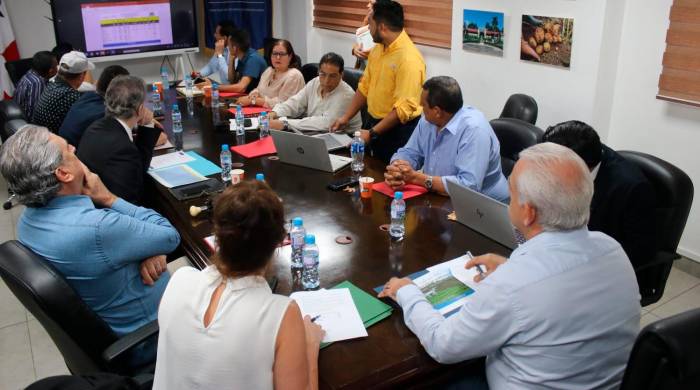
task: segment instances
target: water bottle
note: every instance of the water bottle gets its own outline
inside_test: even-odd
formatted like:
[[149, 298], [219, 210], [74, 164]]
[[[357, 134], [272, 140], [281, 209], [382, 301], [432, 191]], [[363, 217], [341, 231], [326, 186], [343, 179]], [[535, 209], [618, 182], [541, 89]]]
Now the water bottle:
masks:
[[235, 121], [236, 125], [236, 136], [237, 142], [240, 146], [245, 143], [245, 120], [241, 105], [237, 105], [236, 108]]
[[257, 173], [255, 177], [257, 181], [263, 181], [264, 183], [265, 179], [264, 174], [262, 173]]
[[151, 99], [152, 105], [152, 109], [154, 117], [159, 117], [163, 115], [161, 102], [161, 98], [160, 94], [156, 85], [154, 84], [152, 87], [152, 95]]
[[232, 155], [228, 144], [223, 144], [221, 147], [220, 160], [222, 172], [221, 173], [221, 178], [225, 185], [231, 182]]
[[183, 134], [182, 119], [178, 104], [173, 104], [171, 116], [172, 120], [172, 130], [174, 135], [175, 141], [175, 146], [176, 150], [183, 150]]
[[305, 238], [305, 244], [303, 250], [303, 255], [302, 286], [306, 289], [314, 289], [319, 287], [319, 250], [315, 243], [315, 236], [312, 234], [307, 234]]
[[267, 112], [262, 112], [259, 117], [260, 123], [260, 139], [262, 139], [269, 136], [270, 135], [269, 122], [267, 114]]
[[357, 130], [354, 134], [354, 137], [351, 143], [351, 152], [352, 162], [351, 167], [354, 174], [359, 177], [364, 168], [364, 154], [365, 146], [364, 142], [361, 137], [361, 132]]
[[187, 108], [188, 113], [189, 117], [194, 117], [194, 112], [193, 89], [193, 81], [190, 74], [185, 74], [185, 84]]
[[211, 91], [212, 103], [211, 107], [213, 108], [217, 108], [218, 110], [219, 104], [219, 84], [215, 82], [212, 83]]
[[164, 90], [169, 90], [169, 79], [168, 70], [166, 66], [162, 66], [161, 69], [161, 75], [163, 87]]
[[304, 244], [306, 233], [305, 229], [303, 226], [303, 221], [301, 217], [297, 217], [293, 219], [290, 234], [292, 252], [291, 259], [291, 269], [299, 269], [303, 267], [303, 254]]
[[389, 230], [390, 236], [394, 239], [399, 240], [403, 238], [405, 233], [405, 228], [404, 224], [405, 218], [405, 211], [406, 209], [405, 202], [403, 199], [403, 193], [397, 190], [394, 194], [394, 199], [391, 204], [391, 222]]

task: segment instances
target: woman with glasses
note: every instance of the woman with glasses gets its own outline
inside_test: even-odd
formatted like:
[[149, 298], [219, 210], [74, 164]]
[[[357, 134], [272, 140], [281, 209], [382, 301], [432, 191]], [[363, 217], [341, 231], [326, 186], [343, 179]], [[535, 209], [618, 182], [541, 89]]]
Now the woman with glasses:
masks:
[[277, 104], [283, 102], [300, 91], [305, 85], [303, 74], [298, 70], [299, 64], [297, 58], [290, 42], [286, 40], [279, 40], [274, 43], [272, 48], [269, 61], [272, 64], [263, 73], [257, 88], [252, 91], [247, 97], [242, 97], [237, 102], [243, 106], [251, 105], [272, 108]]

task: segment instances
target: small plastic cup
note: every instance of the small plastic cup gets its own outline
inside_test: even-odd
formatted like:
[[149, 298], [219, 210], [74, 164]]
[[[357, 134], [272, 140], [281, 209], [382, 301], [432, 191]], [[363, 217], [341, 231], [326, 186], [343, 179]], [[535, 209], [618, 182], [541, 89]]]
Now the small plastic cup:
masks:
[[362, 198], [371, 198], [372, 196], [372, 187], [374, 183], [374, 178], [370, 177], [360, 177], [359, 181], [360, 183], [360, 189], [361, 193], [360, 194]]
[[241, 182], [244, 178], [244, 170], [242, 169], [234, 169], [232, 170], [231, 171], [231, 183], [233, 184], [237, 184]]

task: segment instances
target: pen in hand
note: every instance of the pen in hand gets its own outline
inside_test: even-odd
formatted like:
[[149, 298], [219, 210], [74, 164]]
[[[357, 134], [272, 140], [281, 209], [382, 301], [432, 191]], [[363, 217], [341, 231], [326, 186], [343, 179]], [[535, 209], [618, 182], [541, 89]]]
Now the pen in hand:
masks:
[[313, 323], [315, 323], [315, 321], [321, 317], [321, 315], [317, 315], [317, 316], [312, 317], [310, 321]]

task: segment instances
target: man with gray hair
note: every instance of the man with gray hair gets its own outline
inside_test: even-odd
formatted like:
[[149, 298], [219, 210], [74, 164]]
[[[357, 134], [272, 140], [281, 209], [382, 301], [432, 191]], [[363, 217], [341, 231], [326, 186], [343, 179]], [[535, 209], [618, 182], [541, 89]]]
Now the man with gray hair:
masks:
[[424, 82], [421, 98], [423, 114], [407, 143], [392, 156], [390, 165], [386, 167], [385, 182], [394, 189], [399, 189], [406, 184], [413, 184], [441, 194], [447, 194], [447, 180], [452, 181], [503, 202], [508, 202], [507, 182], [502, 172], [500, 161], [500, 144], [488, 121], [480, 111], [470, 106], [464, 106], [461, 90], [457, 81], [450, 76], [437, 76]]
[[587, 231], [593, 184], [589, 171], [582, 159], [569, 149], [552, 143], [543, 143], [524, 150], [514, 168], [509, 182], [510, 198], [509, 214], [512, 224], [523, 233], [527, 241], [513, 251], [509, 259], [492, 254], [471, 259], [465, 267], [485, 266], [484, 276], [477, 276], [475, 291], [457, 313], [446, 319], [428, 302], [420, 290], [408, 279], [391, 278], [379, 296], [395, 299], [403, 308], [405, 323], [418, 337], [428, 353], [439, 362], [448, 364], [486, 355], [486, 379], [482, 375], [466, 378], [462, 383], [482, 388], [487, 378], [490, 389], [534, 388], [538, 387], [574, 389], [617, 388], [621, 382], [629, 355], [639, 329], [640, 312], [639, 293], [634, 272], [621, 245], [604, 233]]
[[92, 171], [100, 176], [109, 190], [118, 196], [134, 204], [141, 204], [143, 196], [144, 179], [152, 158], [154, 148], [161, 132], [160, 125], [153, 118], [153, 113], [144, 106], [145, 92], [145, 85], [142, 79], [132, 76], [117, 76], [110, 83], [105, 94], [106, 115], [89, 126], [82, 137], [78, 147], [78, 157]]
[[[19, 241], [53, 265], [91, 308], [121, 337], [156, 319], [159, 302], [169, 279], [164, 255], [174, 250], [181, 241], [178, 233], [168, 220], [152, 210], [138, 207], [116, 196], [105, 187], [100, 178], [85, 167], [74, 153], [75, 148], [46, 128], [27, 124], [0, 147], [0, 172], [7, 181], [9, 188], [26, 208], [17, 222], [17, 237]], [[134, 363], [151, 361], [155, 354], [155, 343], [141, 350], [144, 355], [134, 356]]]

